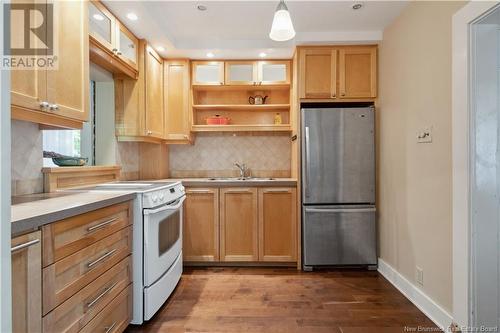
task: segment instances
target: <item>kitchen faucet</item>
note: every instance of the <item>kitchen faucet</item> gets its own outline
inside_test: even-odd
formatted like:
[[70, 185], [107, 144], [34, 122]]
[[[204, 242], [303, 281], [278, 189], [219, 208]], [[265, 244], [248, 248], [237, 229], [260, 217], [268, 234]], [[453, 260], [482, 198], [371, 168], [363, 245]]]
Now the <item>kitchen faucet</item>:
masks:
[[245, 172], [248, 170], [246, 165], [244, 163], [240, 164], [236, 162], [235, 161], [235, 166], [237, 166], [240, 172], [240, 178], [244, 179], [245, 177]]

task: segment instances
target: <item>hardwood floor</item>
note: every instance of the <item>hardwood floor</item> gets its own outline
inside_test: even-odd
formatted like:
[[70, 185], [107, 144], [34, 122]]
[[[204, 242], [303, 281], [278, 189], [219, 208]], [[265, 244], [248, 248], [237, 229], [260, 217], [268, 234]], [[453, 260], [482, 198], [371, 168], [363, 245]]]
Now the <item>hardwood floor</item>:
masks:
[[163, 332], [167, 333], [188, 332], [246, 332], [293, 333], [297, 332], [312, 333], [387, 333], [412, 332], [404, 327], [427, 329], [426, 332], [438, 332], [437, 327], [422, 313], [377, 272], [357, 271], [336, 271], [307, 273], [285, 268], [185, 268], [181, 281], [169, 301], [164, 305], [150, 322], [141, 326], [129, 325], [128, 332]]

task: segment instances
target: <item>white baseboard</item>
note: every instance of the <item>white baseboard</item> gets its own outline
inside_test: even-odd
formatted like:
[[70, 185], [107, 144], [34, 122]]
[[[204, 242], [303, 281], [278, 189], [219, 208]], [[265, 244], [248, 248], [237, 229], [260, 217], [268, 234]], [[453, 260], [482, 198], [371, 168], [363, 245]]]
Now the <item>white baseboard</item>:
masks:
[[445, 332], [448, 332], [448, 329], [452, 321], [452, 316], [434, 301], [419, 288], [394, 269], [394, 268], [381, 259], [379, 257], [378, 262], [378, 271], [421, 311], [438, 326]]

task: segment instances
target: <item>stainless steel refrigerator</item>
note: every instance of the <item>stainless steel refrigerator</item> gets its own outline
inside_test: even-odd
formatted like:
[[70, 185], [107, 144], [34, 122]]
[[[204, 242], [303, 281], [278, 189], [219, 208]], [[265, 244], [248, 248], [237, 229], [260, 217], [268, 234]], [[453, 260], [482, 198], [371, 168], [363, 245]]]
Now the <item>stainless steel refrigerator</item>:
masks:
[[312, 108], [303, 108], [301, 112], [302, 140], [301, 144], [302, 164], [302, 240], [303, 266], [304, 270], [310, 270], [318, 266], [335, 266], [362, 265], [374, 270], [377, 264], [376, 245], [375, 173], [374, 120], [374, 108], [370, 107]]

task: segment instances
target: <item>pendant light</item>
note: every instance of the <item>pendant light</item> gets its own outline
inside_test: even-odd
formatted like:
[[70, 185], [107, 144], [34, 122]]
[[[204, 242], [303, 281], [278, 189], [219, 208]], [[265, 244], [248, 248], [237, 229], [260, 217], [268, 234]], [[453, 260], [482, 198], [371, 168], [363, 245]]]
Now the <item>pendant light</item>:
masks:
[[280, 0], [275, 12], [271, 30], [269, 36], [272, 40], [277, 41], [286, 41], [291, 39], [295, 37], [295, 31], [291, 19], [290, 14], [284, 0]]

